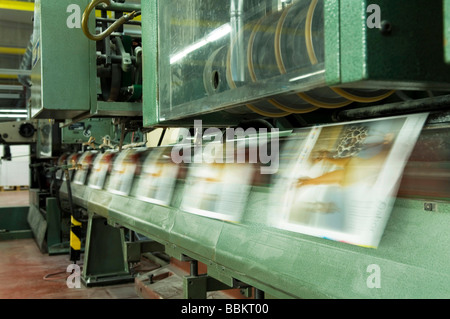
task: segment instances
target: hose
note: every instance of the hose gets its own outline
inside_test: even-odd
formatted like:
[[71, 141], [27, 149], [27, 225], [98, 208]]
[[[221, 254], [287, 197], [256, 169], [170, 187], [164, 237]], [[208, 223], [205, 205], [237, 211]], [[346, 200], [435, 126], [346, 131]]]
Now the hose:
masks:
[[96, 41], [100, 41], [104, 39], [114, 32], [124, 24], [129, 21], [142, 14], [140, 11], [134, 11], [129, 14], [125, 14], [116, 21], [107, 29], [101, 33], [97, 35], [93, 35], [89, 30], [89, 26], [88, 25], [89, 21], [89, 17], [92, 11], [102, 2], [108, 6], [112, 5], [110, 0], [92, 0], [86, 8], [83, 14], [82, 19], [82, 29], [84, 34], [91, 40]]

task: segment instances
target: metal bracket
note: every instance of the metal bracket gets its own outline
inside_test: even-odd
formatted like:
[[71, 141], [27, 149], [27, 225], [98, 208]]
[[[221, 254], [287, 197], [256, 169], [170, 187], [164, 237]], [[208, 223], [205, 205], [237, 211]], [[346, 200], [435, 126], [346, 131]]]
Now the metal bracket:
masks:
[[207, 295], [207, 292], [212, 291], [227, 290], [233, 288], [207, 275], [202, 275], [198, 276], [187, 276], [183, 278], [183, 291], [185, 299], [206, 299]]

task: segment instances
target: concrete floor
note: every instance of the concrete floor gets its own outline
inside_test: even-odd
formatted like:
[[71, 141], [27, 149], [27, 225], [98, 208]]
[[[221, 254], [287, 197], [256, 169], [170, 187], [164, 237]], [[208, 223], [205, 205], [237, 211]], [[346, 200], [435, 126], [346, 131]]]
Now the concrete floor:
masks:
[[67, 255], [55, 256], [43, 255], [39, 250], [33, 238], [23, 240], [0, 241], [0, 299], [135, 299], [139, 298], [135, 291], [135, 287], [134, 283], [112, 286], [87, 288], [82, 285], [80, 289], [72, 289], [68, 288], [66, 281], [70, 274], [66, 272], [67, 266], [71, 263]]
[[10, 207], [25, 206], [29, 206], [29, 192], [27, 191], [1, 191], [0, 194], [0, 207]]
[[[0, 299], [128, 299], [155, 298], [154, 295], [146, 295], [143, 291], [143, 285], [132, 283], [101, 287], [92, 287], [88, 288], [82, 285], [80, 289], [71, 288], [67, 287], [67, 279], [70, 274], [66, 271], [71, 262], [68, 255], [49, 256], [41, 253], [34, 239], [12, 240], [0, 241]], [[29, 191], [5, 191], [0, 193], [0, 207], [8, 207], [29, 206]], [[238, 289], [232, 289], [225, 294], [219, 292], [207, 298], [230, 298], [243, 298]], [[173, 266], [185, 275], [189, 273], [189, 262], [178, 262], [173, 259]], [[163, 290], [167, 290], [167, 285], [173, 288], [174, 284], [182, 293], [182, 276], [177, 282], [169, 284], [162, 279]], [[206, 266], [200, 265], [199, 273], [206, 273]], [[145, 273], [149, 265], [144, 263], [141, 270]], [[149, 291], [157, 289], [152, 285]], [[157, 299], [164, 298], [161, 294]], [[171, 298], [182, 297], [177, 295]]]
[[[82, 285], [80, 289], [69, 289], [66, 282], [70, 273], [65, 272], [70, 263], [68, 255], [51, 256], [41, 253], [34, 239], [22, 239], [20, 240], [0, 241], [0, 299], [134, 299], [139, 298], [135, 291], [135, 287], [134, 283], [124, 284], [112, 286], [87, 288]], [[29, 191], [0, 191], [0, 207], [8, 207], [29, 206]]]

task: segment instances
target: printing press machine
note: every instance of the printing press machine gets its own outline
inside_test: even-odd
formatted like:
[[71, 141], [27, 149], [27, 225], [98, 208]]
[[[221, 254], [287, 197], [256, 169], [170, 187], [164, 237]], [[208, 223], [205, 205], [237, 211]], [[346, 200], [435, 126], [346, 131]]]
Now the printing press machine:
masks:
[[[57, 23], [66, 24], [68, 1], [37, 0], [36, 15], [42, 14], [35, 42], [36, 59], [33, 68], [32, 119], [56, 118], [62, 130], [87, 120], [110, 119], [118, 131], [114, 144], [103, 148], [87, 143], [72, 152], [75, 161], [55, 161], [46, 169], [69, 173], [60, 177], [58, 198], [68, 205], [76, 232], [77, 250], [84, 254], [82, 279], [86, 287], [135, 280], [151, 291], [177, 280], [184, 298], [206, 298], [209, 292], [239, 289], [247, 298], [449, 298], [450, 272], [447, 226], [450, 222], [449, 189], [450, 56], [449, 44], [450, 1], [403, 1], [303, 0], [254, 0], [250, 1], [176, 0], [127, 1], [122, 3], [105, 0], [87, 1], [80, 28], [58, 28], [58, 36], [74, 41], [67, 47], [52, 38]], [[143, 277], [136, 274], [132, 266], [145, 255], [159, 265]], [[176, 128], [179, 136], [166, 144], [161, 134], [152, 147], [143, 135]], [[171, 267], [178, 262], [190, 262], [190, 273], [178, 276]], [[61, 82], [55, 81], [66, 56], [74, 57]], [[276, 159], [280, 167], [272, 173], [263, 173]], [[45, 16], [60, 12], [58, 18], [46, 20]], [[236, 163], [236, 157], [247, 155], [242, 163]], [[111, 133], [101, 132], [97, 140]], [[199, 264], [207, 270], [200, 274]], [[241, 127], [246, 134], [236, 134]]]

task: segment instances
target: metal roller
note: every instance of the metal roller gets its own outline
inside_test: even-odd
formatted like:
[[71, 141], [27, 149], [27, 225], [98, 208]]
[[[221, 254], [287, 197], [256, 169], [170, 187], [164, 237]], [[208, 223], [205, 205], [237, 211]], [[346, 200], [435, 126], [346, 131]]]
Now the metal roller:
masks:
[[[325, 60], [324, 39], [323, 2], [318, 0], [296, 2], [280, 11], [272, 12], [243, 26], [240, 31], [235, 33], [229, 44], [218, 49], [211, 55], [204, 70], [204, 82], [207, 95], [217, 94], [228, 89], [234, 89], [252, 83], [262, 83], [278, 76], [294, 72], [307, 75], [311, 66], [323, 64]], [[331, 109], [344, 107], [354, 102], [363, 103], [373, 103], [384, 99], [392, 95], [395, 91], [381, 90], [358, 90], [333, 87], [324, 87], [305, 92], [297, 92], [268, 98], [263, 102], [246, 103], [246, 108], [239, 107], [232, 111], [244, 113], [250, 110], [266, 117], [281, 117], [291, 114], [298, 114], [311, 112], [320, 108]], [[225, 58], [225, 52], [228, 48], [228, 52]], [[245, 57], [241, 56], [245, 51]]]

